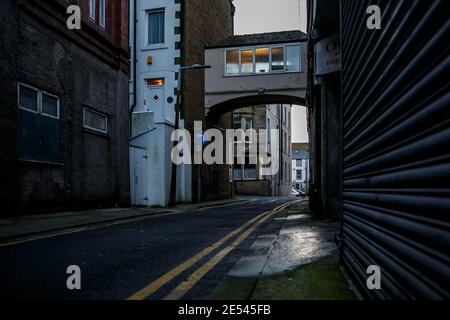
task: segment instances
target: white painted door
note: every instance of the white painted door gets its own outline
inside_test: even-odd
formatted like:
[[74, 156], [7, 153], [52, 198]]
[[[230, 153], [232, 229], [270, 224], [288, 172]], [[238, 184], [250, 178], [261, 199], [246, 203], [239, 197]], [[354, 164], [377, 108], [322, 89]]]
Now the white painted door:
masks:
[[146, 103], [147, 111], [154, 112], [156, 116], [157, 115], [163, 115], [164, 109], [165, 91], [164, 86], [148, 86]]
[[133, 205], [141, 206], [145, 206], [148, 204], [147, 183], [147, 152], [145, 149], [137, 148], [131, 148], [131, 161], [132, 165], [131, 186], [132, 199]]

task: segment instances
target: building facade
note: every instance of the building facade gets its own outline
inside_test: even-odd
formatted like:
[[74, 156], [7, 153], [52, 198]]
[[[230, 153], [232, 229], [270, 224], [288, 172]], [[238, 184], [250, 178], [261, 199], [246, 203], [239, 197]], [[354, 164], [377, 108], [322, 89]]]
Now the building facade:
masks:
[[0, 61], [2, 76], [0, 80], [2, 99], [0, 134], [2, 141], [0, 156], [1, 185], [0, 191], [2, 214], [11, 214], [16, 211], [62, 210], [76, 208], [129, 205], [128, 136], [129, 129], [128, 118], [129, 60], [128, 41], [128, 1], [96, 1], [80, 0], [69, 3], [79, 5], [81, 12], [81, 30], [69, 30], [66, 25], [68, 1], [2, 1], [0, 5], [1, 25], [1, 46]]
[[[332, 2], [325, 0], [308, 0], [308, 24], [310, 69], [308, 102], [314, 133], [313, 149], [314, 197], [310, 197], [318, 210], [321, 204], [324, 212], [336, 211], [341, 220], [341, 230], [337, 238], [341, 262], [358, 296], [367, 299], [449, 299], [450, 278], [448, 253], [450, 249], [448, 214], [450, 210], [450, 148], [449, 111], [450, 97], [448, 92], [449, 50], [448, 34], [450, 30], [448, 18], [448, 3], [444, 1], [419, 2], [386, 0], [378, 2], [376, 6], [370, 1], [349, 1]], [[381, 287], [372, 291], [367, 281], [369, 266], [381, 271]], [[370, 27], [370, 12], [375, 7], [382, 18], [379, 29]]]
[[[133, 205], [152, 206], [167, 206], [171, 199], [172, 167], [171, 154], [173, 146], [171, 136], [176, 124], [176, 105], [179, 94], [180, 100], [179, 128], [188, 129], [193, 138], [194, 121], [202, 121], [206, 129], [204, 113], [204, 75], [202, 70], [181, 70], [180, 67], [196, 64], [204, 64], [204, 49], [208, 42], [233, 35], [233, 21], [234, 7], [231, 0], [215, 0], [211, 1], [189, 0], [183, 1], [173, 0], [145, 1], [132, 1], [130, 15], [130, 45], [132, 52], [132, 72], [130, 94], [130, 112], [132, 120], [132, 135], [130, 141], [130, 169], [132, 201]], [[204, 166], [184, 164], [177, 166], [176, 193], [176, 202], [190, 202], [194, 199], [211, 199], [217, 197], [232, 197], [232, 189], [228, 180], [228, 167], [222, 175], [220, 169], [214, 176], [220, 175], [217, 181], [210, 182], [217, 188], [225, 180], [223, 192], [212, 193], [213, 188], [208, 186], [211, 175]], [[225, 127], [231, 125], [229, 117], [223, 119]]]
[[308, 193], [309, 191], [309, 154], [307, 150], [295, 150], [293, 145], [292, 158], [292, 188]]
[[[246, 151], [245, 163], [239, 163], [238, 158], [235, 159], [233, 167], [233, 174], [235, 193], [239, 195], [280, 196], [290, 196], [291, 166], [290, 154], [291, 150], [291, 105], [278, 104], [276, 105], [263, 105], [236, 109], [233, 113], [233, 128], [236, 130], [240, 129], [246, 131], [249, 138], [242, 139], [238, 137], [235, 146], [236, 152], [240, 144], [244, 144], [244, 148]], [[261, 149], [260, 138], [260, 130], [267, 130], [264, 143], [265, 145], [264, 149], [273, 156], [272, 151], [276, 152], [279, 160], [279, 164], [277, 172], [272, 175], [262, 175], [262, 169], [264, 165], [257, 157], [256, 163], [251, 163], [250, 158], [250, 143], [258, 144], [257, 148]], [[278, 130], [278, 141], [272, 141], [273, 137], [270, 130]]]

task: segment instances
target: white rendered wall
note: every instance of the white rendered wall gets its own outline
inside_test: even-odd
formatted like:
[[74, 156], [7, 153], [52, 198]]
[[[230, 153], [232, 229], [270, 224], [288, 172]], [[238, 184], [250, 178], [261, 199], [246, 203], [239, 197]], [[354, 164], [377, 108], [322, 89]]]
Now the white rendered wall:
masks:
[[[180, 10], [180, 4], [176, 4], [172, 1], [156, 0], [139, 0], [137, 4], [137, 42], [136, 46], [137, 54], [137, 79], [136, 104], [134, 112], [142, 112], [149, 111], [154, 113], [154, 122], [152, 126], [154, 129], [138, 137], [131, 138], [130, 147], [136, 146], [147, 150], [147, 206], [167, 206], [169, 202], [172, 163], [171, 158], [172, 143], [170, 138], [174, 128], [176, 95], [175, 90], [178, 84], [174, 74], [179, 71], [179, 65], [175, 65], [175, 58], [180, 58], [180, 50], [175, 49], [175, 43], [180, 41], [180, 34], [174, 35], [175, 27], [180, 27], [180, 20], [176, 18], [176, 12]], [[164, 44], [148, 45], [148, 24], [147, 11], [165, 8], [165, 27]], [[178, 166], [177, 179], [177, 202], [190, 202], [192, 198], [191, 191], [191, 169], [189, 165]], [[164, 95], [161, 108], [151, 109], [147, 96], [148, 90], [146, 79], [156, 79], [165, 78]], [[131, 1], [130, 16], [130, 41], [131, 51], [134, 52], [134, 14], [133, 1]], [[130, 106], [133, 102], [133, 73], [130, 85], [131, 91]], [[147, 64], [148, 56], [152, 56], [152, 64]], [[130, 69], [134, 70], [134, 60], [132, 54], [132, 65]], [[179, 127], [183, 127], [182, 121]], [[170, 103], [167, 98], [172, 99]], [[129, 169], [133, 172], [133, 168]]]

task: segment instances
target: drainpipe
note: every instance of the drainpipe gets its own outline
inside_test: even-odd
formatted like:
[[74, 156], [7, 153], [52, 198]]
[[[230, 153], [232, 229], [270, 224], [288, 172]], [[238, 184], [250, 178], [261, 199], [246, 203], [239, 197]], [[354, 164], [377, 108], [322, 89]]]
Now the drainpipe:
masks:
[[137, 61], [138, 63], [137, 54], [137, 0], [134, 0], [133, 17], [133, 103], [131, 107], [129, 112], [130, 132], [130, 138], [132, 135], [132, 114], [134, 111], [136, 107], [137, 103]]

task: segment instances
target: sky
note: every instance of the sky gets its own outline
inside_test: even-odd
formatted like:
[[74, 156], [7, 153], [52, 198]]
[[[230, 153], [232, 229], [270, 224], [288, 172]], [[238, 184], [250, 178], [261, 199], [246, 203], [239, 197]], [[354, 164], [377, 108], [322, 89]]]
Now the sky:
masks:
[[[244, 34], [259, 33], [292, 30], [299, 30], [306, 31], [306, 0], [234, 0], [233, 2], [236, 8], [235, 23], [235, 34]], [[292, 111], [292, 142], [307, 142], [308, 138], [306, 128], [306, 107], [294, 106]]]

